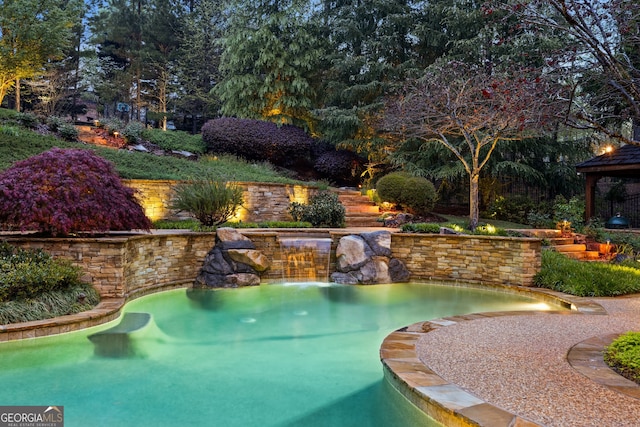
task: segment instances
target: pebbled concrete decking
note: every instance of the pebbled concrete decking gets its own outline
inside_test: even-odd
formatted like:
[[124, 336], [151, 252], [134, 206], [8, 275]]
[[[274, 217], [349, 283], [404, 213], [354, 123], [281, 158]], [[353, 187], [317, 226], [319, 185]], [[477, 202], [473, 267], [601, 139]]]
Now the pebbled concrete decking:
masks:
[[549, 291], [534, 290], [570, 302], [573, 310], [564, 312], [501, 312], [449, 317], [414, 324], [390, 334], [383, 343], [380, 352], [387, 379], [412, 402], [438, 421], [448, 426], [484, 426], [488, 427], [529, 426], [639, 426], [640, 386], [620, 376], [606, 366], [602, 359], [603, 348], [621, 333], [640, 330], [640, 295], [616, 298], [587, 299], [571, 297]]

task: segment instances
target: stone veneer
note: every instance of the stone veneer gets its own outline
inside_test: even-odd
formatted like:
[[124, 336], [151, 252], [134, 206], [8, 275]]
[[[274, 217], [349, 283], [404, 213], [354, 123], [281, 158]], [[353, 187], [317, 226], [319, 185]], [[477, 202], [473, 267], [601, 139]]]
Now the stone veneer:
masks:
[[[166, 230], [145, 234], [125, 234], [99, 238], [40, 238], [18, 235], [8, 235], [3, 238], [16, 246], [27, 248], [40, 248], [57, 257], [69, 259], [84, 270], [83, 280], [93, 285], [100, 293], [103, 301], [91, 311], [51, 319], [0, 326], [0, 342], [61, 333], [93, 326], [115, 319], [126, 301], [155, 291], [192, 286], [208, 252], [215, 244], [215, 233], [198, 233], [171, 231]], [[495, 284], [503, 286], [531, 286], [541, 263], [541, 240], [533, 238], [511, 238], [476, 236], [453, 236], [397, 233], [392, 235], [392, 255], [405, 263], [412, 274], [410, 280], [432, 280]], [[278, 239], [279, 234], [291, 233], [291, 230], [241, 230], [272, 262], [271, 268], [260, 275], [263, 281], [281, 281], [283, 268]], [[345, 230], [308, 230], [295, 230], [296, 235], [325, 236], [330, 233], [333, 242], [329, 273], [335, 271], [335, 250], [339, 238], [350, 233]]]
[[[315, 187], [298, 185], [243, 182], [237, 182], [239, 186], [243, 188], [244, 203], [237, 215], [239, 220], [250, 222], [273, 221], [288, 221], [292, 220], [288, 210], [291, 202], [307, 203], [309, 199], [318, 189]], [[137, 191], [137, 196], [147, 215], [153, 221], [161, 219], [184, 219], [189, 218], [189, 213], [177, 212], [170, 209], [171, 202], [174, 196], [173, 188], [181, 181], [165, 180], [128, 180], [122, 180], [123, 184]]]
[[422, 234], [399, 234], [392, 234], [392, 256], [401, 260], [411, 273], [411, 280], [444, 280], [476, 283], [481, 282], [485, 283], [524, 286], [533, 286], [533, 276], [541, 269], [541, 240], [534, 238], [518, 238], [485, 236]]
[[[193, 282], [203, 264], [205, 256], [215, 243], [215, 233], [202, 233], [158, 231], [147, 234], [116, 235], [99, 238], [35, 238], [9, 236], [5, 239], [16, 246], [43, 249], [54, 256], [68, 259], [82, 268], [85, 274], [83, 279], [95, 286], [103, 297], [126, 298], [149, 287], [162, 286], [183, 282]], [[479, 236], [393, 233], [391, 244], [392, 255], [403, 262], [411, 274], [410, 280], [438, 280], [525, 286], [533, 285], [533, 277], [541, 265], [541, 240], [533, 238], [514, 238]], [[291, 230], [248, 230], [238, 230], [252, 240], [258, 250], [273, 262], [271, 268], [262, 274], [262, 279], [266, 281], [282, 280], [283, 270], [278, 235], [291, 233]], [[330, 235], [333, 241], [329, 274], [335, 271], [335, 249], [338, 240], [349, 232], [325, 230], [324, 235]], [[298, 230], [296, 236], [318, 236], [318, 230]]]
[[95, 238], [46, 238], [6, 237], [8, 243], [25, 248], [40, 248], [54, 256], [71, 260], [72, 263], [81, 267], [84, 273], [83, 280], [93, 285], [99, 292], [102, 298], [127, 298], [150, 287], [162, 287], [185, 282], [193, 282], [209, 250], [213, 247], [215, 234], [211, 233], [159, 233], [115, 236]]

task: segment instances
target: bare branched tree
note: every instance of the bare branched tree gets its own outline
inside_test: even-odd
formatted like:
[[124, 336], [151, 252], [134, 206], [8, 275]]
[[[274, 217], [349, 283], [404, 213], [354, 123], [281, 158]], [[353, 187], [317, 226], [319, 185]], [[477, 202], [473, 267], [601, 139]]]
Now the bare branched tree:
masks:
[[477, 227], [479, 215], [479, 181], [481, 171], [489, 160], [497, 145], [502, 141], [522, 140], [539, 135], [547, 129], [553, 129], [567, 104], [565, 88], [544, 77], [534, 70], [518, 69], [506, 74], [489, 73], [485, 68], [453, 62], [434, 67], [420, 80], [408, 82], [400, 93], [388, 99], [381, 124], [382, 130], [398, 143], [414, 138], [425, 143], [440, 143], [453, 153], [463, 166], [469, 176], [470, 227]]
[[[518, 14], [524, 24], [533, 30], [550, 30], [558, 34], [564, 34], [566, 44], [550, 55], [547, 66], [557, 69], [564, 68], [568, 76], [575, 81], [572, 114], [568, 116], [569, 124], [575, 127], [592, 128], [628, 143], [640, 144], [640, 50], [640, 3], [636, 0], [530, 0], [526, 1], [500, 1], [501, 7]], [[626, 121], [631, 121], [634, 130], [631, 138], [622, 134], [619, 125]], [[614, 123], [615, 127], [607, 126]]]

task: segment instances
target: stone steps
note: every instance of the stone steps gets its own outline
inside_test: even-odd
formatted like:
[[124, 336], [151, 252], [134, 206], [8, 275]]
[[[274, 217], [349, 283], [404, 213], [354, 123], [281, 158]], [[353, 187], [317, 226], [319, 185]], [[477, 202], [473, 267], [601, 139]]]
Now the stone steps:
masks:
[[358, 190], [350, 190], [340, 189], [336, 190], [340, 202], [344, 205], [346, 210], [345, 221], [347, 227], [380, 227], [382, 224], [377, 220], [380, 216], [379, 207], [369, 199], [366, 195], [362, 195]]

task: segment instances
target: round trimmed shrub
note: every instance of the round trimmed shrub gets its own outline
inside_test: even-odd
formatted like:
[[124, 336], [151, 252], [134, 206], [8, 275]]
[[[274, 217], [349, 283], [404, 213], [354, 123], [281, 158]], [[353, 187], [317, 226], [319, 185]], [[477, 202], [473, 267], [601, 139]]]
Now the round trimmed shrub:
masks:
[[124, 186], [111, 163], [101, 158], [89, 150], [54, 148], [48, 151], [22, 161], [17, 162], [11, 167], [0, 174], [0, 223], [3, 228], [35, 231], [54, 236], [63, 236], [78, 232], [103, 232], [113, 230], [150, 229], [151, 224], [135, 197], [134, 190]]
[[376, 185], [376, 192], [381, 201], [396, 204], [401, 204], [401, 195], [407, 179], [411, 178], [411, 175], [403, 172], [392, 172], [380, 178]]
[[435, 205], [437, 194], [434, 186], [430, 181], [423, 177], [410, 177], [405, 180], [400, 195], [400, 204], [412, 213], [418, 215], [423, 215], [431, 211]]

